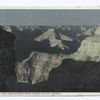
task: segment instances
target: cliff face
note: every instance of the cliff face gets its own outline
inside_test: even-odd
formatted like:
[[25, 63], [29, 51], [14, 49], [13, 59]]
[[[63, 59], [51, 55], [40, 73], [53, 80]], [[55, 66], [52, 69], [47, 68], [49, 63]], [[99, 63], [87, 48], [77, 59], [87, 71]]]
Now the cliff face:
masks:
[[34, 84], [39, 82], [44, 81], [48, 79], [49, 73], [52, 69], [58, 67], [61, 63], [63, 59], [63, 55], [53, 55], [45, 53], [35, 52], [34, 52], [29, 56], [30, 57], [22, 61], [22, 63], [18, 63], [17, 66], [17, 82], [26, 83]]
[[9, 91], [11, 90], [12, 92], [13, 87], [13, 83], [15, 79], [16, 81], [15, 68], [15, 52], [14, 43], [15, 37], [13, 33], [5, 31], [5, 30], [2, 29], [4, 28], [0, 28], [0, 91], [5, 91], [9, 90]]

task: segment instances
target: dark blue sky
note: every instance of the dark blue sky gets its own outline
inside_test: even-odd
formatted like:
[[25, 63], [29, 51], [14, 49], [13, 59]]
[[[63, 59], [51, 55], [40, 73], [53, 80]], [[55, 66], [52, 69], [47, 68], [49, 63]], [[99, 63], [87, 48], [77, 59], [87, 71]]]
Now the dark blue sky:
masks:
[[0, 10], [0, 25], [100, 25], [100, 10]]

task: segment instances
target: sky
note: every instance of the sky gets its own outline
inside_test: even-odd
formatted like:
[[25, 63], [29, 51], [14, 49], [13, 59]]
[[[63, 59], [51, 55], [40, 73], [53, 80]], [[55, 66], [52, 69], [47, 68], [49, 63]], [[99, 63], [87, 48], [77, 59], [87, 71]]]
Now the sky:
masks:
[[100, 25], [100, 10], [0, 10], [0, 25]]

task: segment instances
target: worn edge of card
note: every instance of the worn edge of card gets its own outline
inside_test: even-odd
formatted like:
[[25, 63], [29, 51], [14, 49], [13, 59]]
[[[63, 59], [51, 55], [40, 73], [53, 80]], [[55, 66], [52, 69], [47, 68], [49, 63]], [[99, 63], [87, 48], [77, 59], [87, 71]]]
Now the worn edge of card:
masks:
[[[40, 97], [44, 97], [53, 96], [62, 97], [69, 96], [73, 97], [84, 96], [100, 96], [100, 92], [0, 92], [0, 96], [4, 96], [6, 97], [10, 96], [14, 97], [17, 96], [24, 97], [22, 96], [26, 97], [30, 97], [28, 96], [33, 97], [33, 96], [35, 97], [39, 96]], [[75, 10], [73, 9], [78, 10], [100, 10], [100, 6], [0, 6], [0, 10]]]

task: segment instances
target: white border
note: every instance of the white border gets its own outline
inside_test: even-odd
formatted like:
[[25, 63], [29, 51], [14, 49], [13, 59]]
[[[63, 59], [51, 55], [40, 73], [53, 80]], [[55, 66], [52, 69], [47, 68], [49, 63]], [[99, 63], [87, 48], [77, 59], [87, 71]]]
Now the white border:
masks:
[[4, 9], [7, 10], [7, 9], [10, 10], [8, 9], [17, 10], [17, 9], [22, 10], [20, 9], [25, 10], [29, 9], [32, 10], [37, 10], [35, 9], [40, 10], [61, 10], [59, 9], [66, 10], [72, 9], [79, 10], [86, 10], [84, 9], [89, 10], [100, 10], [100, 5], [98, 6], [50, 6], [46, 5], [48, 6], [0, 6], [0, 10]]
[[1, 92], [0, 95], [0, 97], [5, 96], [6, 97], [10, 96], [15, 97], [16, 96], [21, 97], [25, 96], [23, 97], [37, 97], [35, 96], [40, 97], [52, 97], [50, 96], [55, 97], [67, 97], [65, 96], [70, 97], [75, 97], [84, 96], [82, 97], [87, 96], [100, 96], [100, 92]]
[[100, 0], [1, 0], [0, 2], [0, 6], [42, 6], [40, 5], [45, 6], [85, 6], [83, 5], [88, 6], [99, 6], [100, 4]]

